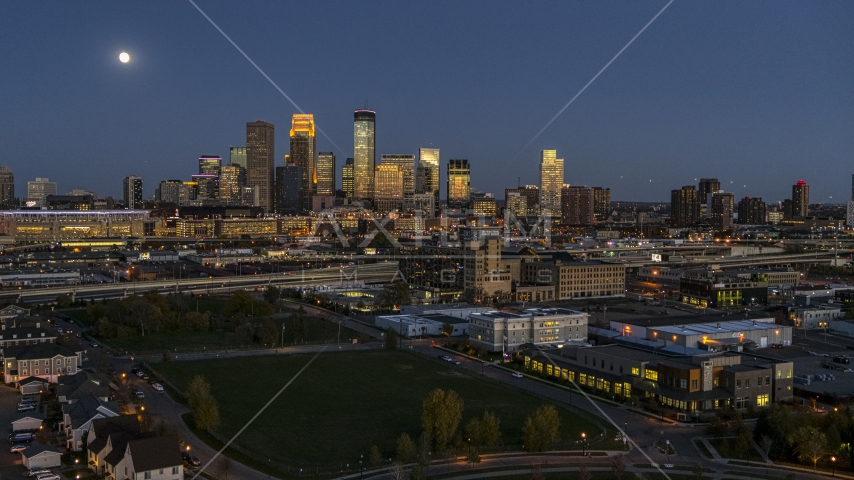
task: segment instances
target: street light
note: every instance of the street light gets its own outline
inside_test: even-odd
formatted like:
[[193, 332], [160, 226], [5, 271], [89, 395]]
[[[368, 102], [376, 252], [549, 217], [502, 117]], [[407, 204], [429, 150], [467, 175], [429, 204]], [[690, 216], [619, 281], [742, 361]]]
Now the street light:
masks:
[[582, 439], [583, 455], [584, 456], [586, 456], [586, 433], [582, 432], [581, 435]]
[[836, 458], [835, 456], [831, 456], [830, 461], [831, 459], [832, 467], [832, 476], [835, 477], [835, 466]]

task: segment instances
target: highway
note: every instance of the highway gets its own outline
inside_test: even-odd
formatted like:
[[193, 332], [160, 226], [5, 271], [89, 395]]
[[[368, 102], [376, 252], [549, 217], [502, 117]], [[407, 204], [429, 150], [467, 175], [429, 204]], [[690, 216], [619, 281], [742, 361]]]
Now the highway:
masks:
[[127, 282], [102, 284], [8, 290], [0, 292], [0, 300], [13, 301], [21, 301], [37, 304], [53, 302], [60, 295], [72, 295], [75, 300], [95, 300], [121, 298], [138, 293], [155, 291], [161, 294], [177, 293], [186, 294], [203, 294], [220, 293], [272, 285], [280, 287], [302, 287], [341, 286], [391, 282], [398, 270], [397, 262], [386, 261], [381, 263], [351, 266], [340, 268], [330, 267], [319, 269], [307, 269], [298, 271], [213, 278], [174, 279], [159, 281]]

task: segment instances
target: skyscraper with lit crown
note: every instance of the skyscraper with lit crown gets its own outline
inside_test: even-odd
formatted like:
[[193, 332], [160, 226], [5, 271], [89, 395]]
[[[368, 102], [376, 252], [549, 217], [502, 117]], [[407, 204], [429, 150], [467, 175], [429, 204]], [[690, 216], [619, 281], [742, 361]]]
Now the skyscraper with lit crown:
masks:
[[290, 161], [301, 168], [302, 178], [300, 186], [299, 203], [299, 209], [307, 213], [311, 208], [311, 198], [316, 193], [317, 181], [317, 170], [315, 126], [313, 114], [292, 114], [292, 126], [290, 132]]
[[798, 180], [796, 184], [792, 188], [792, 217], [807, 217], [809, 214], [809, 186], [804, 180]]
[[471, 198], [470, 183], [471, 174], [470, 170], [470, 166], [467, 159], [450, 159], [447, 168], [447, 203], [450, 208], [464, 209], [469, 207]]
[[432, 148], [419, 148], [419, 168], [423, 168], [423, 191], [418, 193], [430, 193], [434, 195], [434, 205], [437, 210], [440, 203], [440, 149]]
[[10, 167], [6, 166], [0, 166], [0, 209], [11, 209], [15, 207], [14, 178], [14, 174]]
[[564, 183], [564, 160], [556, 158], [556, 150], [543, 150], [541, 154], [540, 177], [540, 206], [544, 213], [548, 212], [551, 216], [558, 216], [561, 212], [561, 189]]
[[374, 179], [376, 163], [375, 150], [375, 134], [376, 112], [368, 110], [355, 110], [354, 117], [354, 198], [359, 199], [373, 199]]

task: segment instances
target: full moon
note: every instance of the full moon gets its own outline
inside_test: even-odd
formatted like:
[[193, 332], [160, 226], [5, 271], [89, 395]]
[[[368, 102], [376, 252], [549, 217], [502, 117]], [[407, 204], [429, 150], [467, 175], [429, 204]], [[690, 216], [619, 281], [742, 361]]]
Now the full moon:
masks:
[[128, 63], [130, 59], [129, 53], [123, 52], [119, 54], [119, 60], [123, 63]]

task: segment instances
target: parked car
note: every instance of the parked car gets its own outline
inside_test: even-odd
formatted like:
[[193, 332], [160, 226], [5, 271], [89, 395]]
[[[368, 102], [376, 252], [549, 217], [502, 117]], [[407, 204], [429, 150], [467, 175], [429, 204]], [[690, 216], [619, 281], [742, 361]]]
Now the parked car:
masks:
[[523, 378], [523, 375], [519, 372], [515, 372], [511, 375], [515, 378]]
[[144, 380], [149, 380], [149, 375], [143, 373], [140, 377]]
[[183, 461], [189, 465], [194, 466], [199, 466], [201, 462], [200, 461], [197, 457], [193, 455], [186, 452], [182, 452], [182, 457]]
[[439, 357], [441, 359], [448, 362], [451, 362], [452, 360], [449, 356], [445, 355], [443, 355]]
[[92, 348], [96, 348], [99, 347], [99, 344], [92, 342], [91, 341], [90, 345]]
[[138, 374], [139, 370], [136, 368], [132, 368], [131, 372], [135, 375]]
[[136, 391], [135, 393], [136, 397], [141, 399], [145, 397], [144, 392], [140, 391]]
[[157, 382], [154, 379], [149, 379], [148, 381], [149, 385], [153, 385], [152, 386]]
[[12, 444], [31, 442], [33, 439], [33, 434], [27, 433], [20, 433], [18, 434], [14, 434], [10, 435], [9, 442]]
[[165, 392], [164, 391], [164, 389], [162, 385], [158, 383], [155, 383], [152, 385], [154, 389], [161, 393]]
[[18, 444], [19, 445], [13, 445], [10, 450], [11, 453], [19, 453], [23, 451], [27, 448], [27, 446]]
[[29, 471], [28, 476], [33, 477], [35, 477], [42, 474], [47, 474], [51, 473], [50, 470], [46, 469], [34, 469]]
[[18, 412], [23, 412], [36, 410], [36, 405], [34, 404], [23, 404], [25, 405], [20, 405], [18, 408]]
[[60, 478], [58, 475], [51, 473], [47, 473], [45, 474], [41, 474], [37, 476], [36, 475], [36, 480], [60, 480]]

